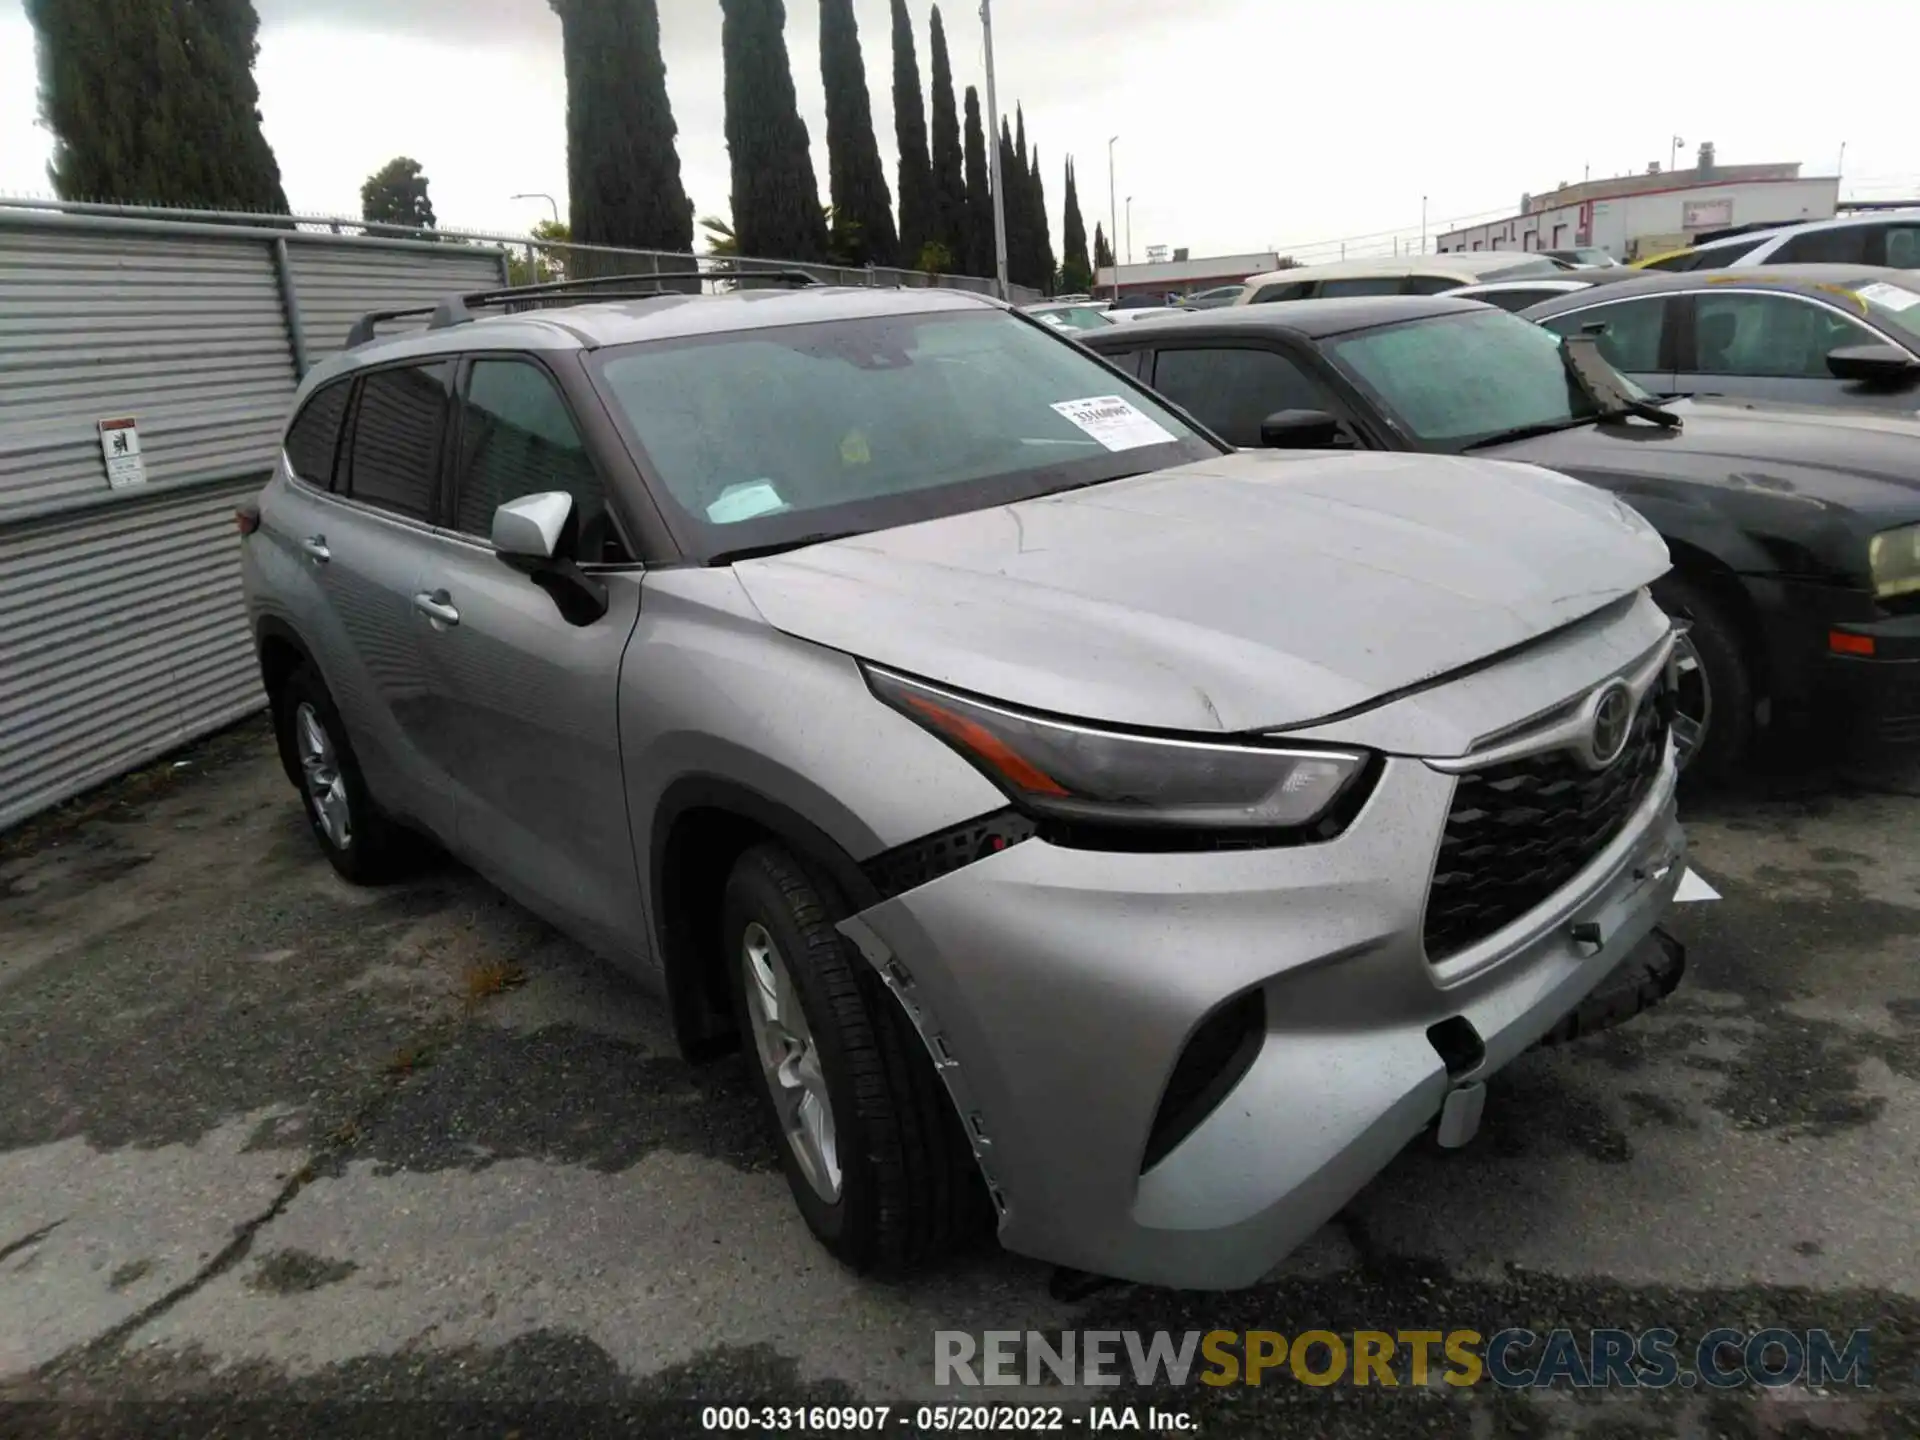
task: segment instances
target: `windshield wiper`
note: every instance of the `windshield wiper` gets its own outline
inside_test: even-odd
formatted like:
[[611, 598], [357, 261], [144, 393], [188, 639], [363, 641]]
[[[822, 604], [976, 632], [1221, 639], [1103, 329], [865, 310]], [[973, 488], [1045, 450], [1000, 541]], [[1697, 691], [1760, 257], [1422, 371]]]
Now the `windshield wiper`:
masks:
[[707, 562], [710, 567], [726, 566], [744, 560], [774, 555], [810, 546], [854, 537], [867, 532], [857, 530], [838, 532], [819, 532], [786, 540], [741, 547], [716, 553]]
[[1590, 416], [1564, 419], [1517, 427], [1487, 436], [1469, 443], [1462, 447], [1462, 452], [1477, 450], [1485, 447], [1528, 439], [1569, 429], [1592, 423], [1597, 417]]

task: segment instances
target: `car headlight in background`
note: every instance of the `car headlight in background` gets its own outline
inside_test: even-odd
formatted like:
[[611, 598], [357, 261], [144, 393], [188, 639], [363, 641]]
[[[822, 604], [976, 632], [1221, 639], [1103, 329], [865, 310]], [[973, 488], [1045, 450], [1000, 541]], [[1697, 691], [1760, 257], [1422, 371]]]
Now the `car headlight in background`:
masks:
[[1368, 769], [1367, 752], [1230, 740], [1192, 740], [1127, 734], [1026, 714], [971, 699], [871, 667], [863, 667], [875, 695], [940, 738], [1002, 789], [1019, 809], [1038, 819], [1132, 829], [1155, 828], [1229, 832], [1299, 831], [1324, 817]]
[[1875, 598], [1884, 599], [1920, 591], [1920, 524], [1874, 535], [1869, 544], [1869, 567]]

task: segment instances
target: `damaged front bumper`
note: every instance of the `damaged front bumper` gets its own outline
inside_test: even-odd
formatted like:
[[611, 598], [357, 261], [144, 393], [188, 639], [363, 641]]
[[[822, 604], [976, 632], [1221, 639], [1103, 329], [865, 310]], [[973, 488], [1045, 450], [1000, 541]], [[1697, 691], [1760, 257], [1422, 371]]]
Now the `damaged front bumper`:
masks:
[[[1547, 1035], [1622, 966], [1654, 929], [1685, 873], [1685, 841], [1675, 815], [1671, 746], [1655, 781], [1620, 832], [1551, 900], [1442, 965], [1429, 963], [1421, 937], [1427, 885], [1455, 781], [1417, 760], [1390, 759], [1363, 812], [1338, 840], [1298, 848], [1182, 854], [1093, 852], [1029, 840], [871, 907], [841, 925], [913, 1015], [964, 1120], [1001, 1214], [1001, 1240], [1010, 1249], [1086, 1272], [1185, 1288], [1233, 1288], [1255, 1283], [1438, 1117], [1444, 1142], [1472, 1133], [1484, 1078]], [[1258, 988], [1265, 1019], [1235, 1084], [1165, 1153], [1145, 1164], [1156, 1113], [1185, 1048], [1209, 1015]]]

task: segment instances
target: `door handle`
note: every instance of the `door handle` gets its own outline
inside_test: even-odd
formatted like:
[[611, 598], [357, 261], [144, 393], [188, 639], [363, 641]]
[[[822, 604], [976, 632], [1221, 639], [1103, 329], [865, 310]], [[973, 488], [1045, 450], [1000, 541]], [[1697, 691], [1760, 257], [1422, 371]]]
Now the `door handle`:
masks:
[[460, 619], [458, 610], [451, 604], [448, 592], [443, 590], [416, 593], [413, 598], [414, 607], [429, 618], [437, 627], [449, 627], [457, 625]]
[[300, 547], [310, 559], [317, 563], [324, 564], [330, 561], [331, 556], [324, 535], [314, 535], [300, 541]]

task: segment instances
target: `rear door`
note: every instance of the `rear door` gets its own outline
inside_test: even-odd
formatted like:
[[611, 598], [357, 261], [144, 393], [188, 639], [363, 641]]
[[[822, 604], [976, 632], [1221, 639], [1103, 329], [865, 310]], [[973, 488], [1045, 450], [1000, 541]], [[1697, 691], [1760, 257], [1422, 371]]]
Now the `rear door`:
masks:
[[1888, 405], [1889, 398], [1833, 377], [1825, 359], [1832, 349], [1850, 345], [1885, 343], [1882, 336], [1824, 303], [1790, 293], [1725, 290], [1689, 296], [1682, 317], [1678, 384], [1687, 394], [1721, 394], [1789, 403], [1837, 405]]
[[453, 811], [446, 780], [431, 759], [418, 629], [411, 604], [423, 548], [432, 531], [453, 365], [431, 361], [368, 370], [353, 385], [330, 473], [322, 477], [321, 447], [289, 435], [289, 458], [303, 483], [289, 487], [289, 509], [275, 521], [283, 543], [311, 580], [317, 604], [292, 620], [319, 665], [375, 799], [385, 808], [444, 837], [451, 834]]
[[[428, 553], [414, 599], [433, 697], [436, 752], [453, 782], [458, 850], [511, 894], [608, 954], [627, 956], [644, 937], [619, 751], [617, 689], [624, 653], [638, 618], [642, 582], [608, 506], [606, 485], [556, 375], [534, 356], [481, 353], [462, 362], [446, 522]], [[591, 623], [575, 626], [527, 573], [496, 556], [490, 538], [494, 510], [508, 500], [544, 491], [564, 491], [574, 496], [579, 539], [573, 558], [605, 586], [610, 609]]]
[[1538, 324], [1563, 336], [1597, 335], [1599, 352], [1613, 367], [1656, 395], [1680, 393], [1682, 388], [1677, 382], [1671, 326], [1672, 305], [1668, 296], [1652, 295], [1599, 304], [1539, 319]]

